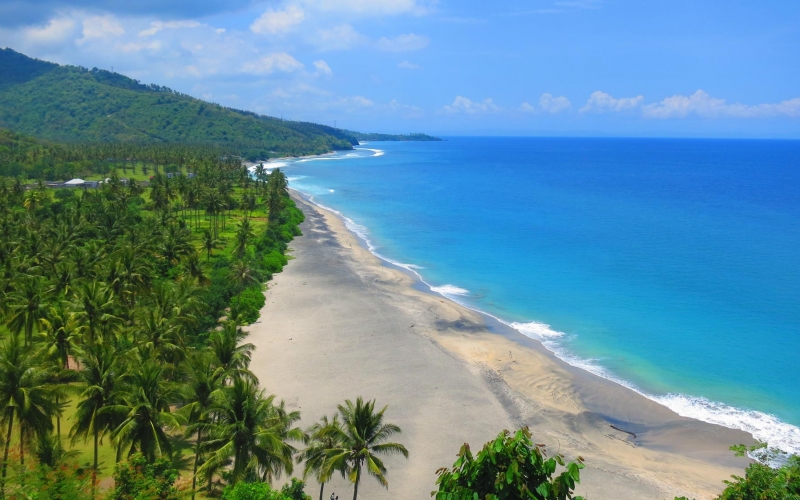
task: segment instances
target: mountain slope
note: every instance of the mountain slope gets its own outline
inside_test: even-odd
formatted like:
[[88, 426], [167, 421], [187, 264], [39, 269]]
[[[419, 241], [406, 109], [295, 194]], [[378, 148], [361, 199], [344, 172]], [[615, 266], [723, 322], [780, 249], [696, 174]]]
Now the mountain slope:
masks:
[[250, 156], [265, 156], [313, 154], [342, 149], [351, 149], [358, 139], [343, 131], [311, 123], [289, 122], [230, 109], [190, 97], [156, 85], [146, 85], [122, 75], [101, 70], [59, 65], [29, 58], [10, 49], [0, 50], [0, 126], [45, 139], [67, 142], [173, 142], [218, 144], [235, 147]]

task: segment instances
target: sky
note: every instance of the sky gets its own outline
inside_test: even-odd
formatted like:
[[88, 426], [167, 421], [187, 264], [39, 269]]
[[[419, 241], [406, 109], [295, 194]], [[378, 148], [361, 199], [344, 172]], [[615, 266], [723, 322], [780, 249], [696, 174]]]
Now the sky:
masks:
[[305, 0], [70, 0], [1, 0], [0, 5], [0, 46], [57, 63], [114, 70], [146, 83], [156, 83], [219, 104], [284, 118], [317, 122], [355, 130], [397, 133], [420, 132], [441, 135], [519, 135], [800, 138], [800, 1], [640, 0]]

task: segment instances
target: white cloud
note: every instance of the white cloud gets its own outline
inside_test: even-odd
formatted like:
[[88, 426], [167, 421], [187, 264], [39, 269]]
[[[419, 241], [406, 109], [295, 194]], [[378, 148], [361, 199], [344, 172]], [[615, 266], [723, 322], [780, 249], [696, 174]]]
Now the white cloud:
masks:
[[410, 70], [417, 70], [421, 68], [422, 67], [414, 63], [407, 61], [403, 61], [397, 64], [398, 68]]
[[77, 41], [79, 44], [94, 39], [104, 39], [114, 37], [118, 37], [126, 33], [119, 20], [110, 15], [105, 16], [95, 16], [89, 17], [83, 20], [83, 29], [82, 31], [83, 37]]
[[473, 114], [497, 112], [501, 109], [494, 104], [492, 99], [488, 98], [481, 102], [476, 102], [462, 96], [457, 96], [451, 105], [444, 106], [444, 111], [449, 114], [457, 114], [461, 113], [468, 114]]
[[571, 107], [571, 103], [566, 97], [562, 96], [556, 97], [549, 93], [546, 93], [541, 96], [539, 104], [542, 110], [549, 113], [556, 114], [568, 109]]
[[115, 47], [116, 50], [126, 53], [130, 53], [139, 52], [143, 50], [150, 50], [155, 51], [160, 50], [161, 46], [161, 42], [157, 41], [153, 41], [149, 42], [130, 42], [122, 44], [116, 44]]
[[726, 100], [712, 97], [703, 90], [699, 90], [689, 96], [675, 95], [664, 99], [660, 102], [647, 105], [643, 107], [643, 113], [645, 117], [654, 118], [675, 118], [685, 117], [691, 114], [709, 118], [720, 117], [737, 117], [744, 118], [785, 116], [800, 117], [800, 97], [778, 103], [772, 103], [753, 105], [747, 105], [739, 103], [728, 104]]
[[305, 13], [302, 8], [295, 5], [289, 5], [283, 10], [268, 10], [252, 23], [250, 29], [253, 33], [272, 35], [283, 34], [289, 31], [296, 25], [302, 23], [305, 18]]
[[349, 49], [366, 42], [367, 38], [363, 35], [359, 33], [349, 24], [344, 24], [328, 29], [319, 30], [315, 42], [321, 50], [342, 50]]
[[[144, 30], [139, 33], [139, 36], [144, 37], [154, 35], [160, 31], [168, 29], [195, 28], [201, 26], [201, 23], [191, 20], [185, 20], [183, 21], [178, 21], [164, 22], [158, 21], [152, 22], [150, 28]], [[226, 30], [222, 29], [221, 31], [217, 30], [218, 33], [222, 33]]]
[[528, 101], [522, 103], [520, 107], [520, 111], [527, 113], [535, 113], [537, 112], [537, 108], [533, 105], [532, 106]]
[[585, 106], [580, 109], [580, 113], [591, 112], [601, 113], [604, 112], [617, 112], [629, 110], [636, 108], [642, 105], [644, 98], [642, 95], [628, 98], [615, 98], [608, 94], [600, 91], [597, 91], [591, 94]]
[[437, 0], [321, 0], [302, 0], [305, 5], [324, 11], [329, 11], [363, 15], [390, 15], [407, 14], [422, 15], [430, 12]]
[[323, 60], [318, 60], [313, 62], [313, 64], [316, 69], [316, 75], [321, 76], [330, 76], [333, 74], [332, 70], [328, 64]]
[[245, 63], [242, 69], [244, 73], [263, 74], [271, 74], [277, 72], [289, 73], [303, 69], [304, 65], [287, 53], [282, 52], [270, 54], [255, 61]]
[[28, 42], [40, 44], [46, 44], [63, 42], [74, 33], [75, 27], [75, 23], [72, 19], [66, 18], [54, 18], [49, 21], [47, 25], [41, 28], [28, 28], [24, 29], [23, 34], [24, 39]]
[[324, 107], [338, 108], [350, 111], [361, 110], [368, 108], [372, 108], [374, 106], [374, 102], [362, 96], [358, 95], [356, 96], [342, 97], [335, 101], [329, 103]]
[[424, 48], [429, 44], [430, 40], [428, 37], [412, 34], [405, 34], [392, 38], [382, 37], [377, 42], [377, 47], [382, 50], [389, 51], [397, 51], [395, 52], [418, 50]]

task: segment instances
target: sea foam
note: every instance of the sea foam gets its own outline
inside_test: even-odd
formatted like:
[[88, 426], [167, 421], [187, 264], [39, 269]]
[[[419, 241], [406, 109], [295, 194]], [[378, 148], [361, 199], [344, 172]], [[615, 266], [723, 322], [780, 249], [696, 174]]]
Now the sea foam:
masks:
[[448, 298], [453, 295], [458, 296], [467, 296], [470, 294], [469, 290], [464, 289], [454, 285], [446, 284], [441, 286], [431, 286], [430, 289], [432, 291], [443, 295]]

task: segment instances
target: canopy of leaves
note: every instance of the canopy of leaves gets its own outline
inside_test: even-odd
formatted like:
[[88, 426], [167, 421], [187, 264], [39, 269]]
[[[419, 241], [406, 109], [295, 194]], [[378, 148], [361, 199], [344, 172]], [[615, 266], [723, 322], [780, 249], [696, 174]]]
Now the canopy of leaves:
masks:
[[117, 465], [114, 473], [115, 487], [109, 496], [110, 500], [177, 500], [181, 497], [175, 485], [178, 476], [178, 472], [167, 459], [161, 458], [151, 462], [141, 455], [137, 455]]
[[[560, 454], [547, 458], [543, 445], [533, 443], [529, 430], [525, 427], [511, 435], [507, 430], [500, 433], [494, 441], [489, 441], [475, 457], [467, 444], [462, 447], [452, 469], [443, 468], [437, 471], [439, 489], [431, 494], [438, 500], [504, 500], [509, 499], [564, 500], [573, 498], [573, 491], [580, 478], [580, 471], [584, 466], [580, 457], [574, 462], [566, 463]], [[565, 468], [560, 474], [555, 475], [558, 465]]]
[[333, 150], [350, 149], [358, 141], [349, 134], [333, 128], [311, 123], [291, 122], [228, 108], [202, 101], [157, 85], [146, 85], [122, 75], [103, 70], [57, 65], [29, 58], [10, 49], [0, 50], [0, 126], [45, 139], [72, 142], [155, 142], [219, 144], [233, 146], [241, 152], [250, 152], [259, 157], [324, 153]]

